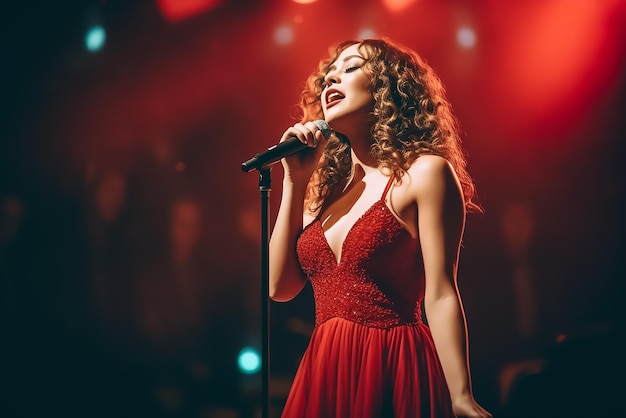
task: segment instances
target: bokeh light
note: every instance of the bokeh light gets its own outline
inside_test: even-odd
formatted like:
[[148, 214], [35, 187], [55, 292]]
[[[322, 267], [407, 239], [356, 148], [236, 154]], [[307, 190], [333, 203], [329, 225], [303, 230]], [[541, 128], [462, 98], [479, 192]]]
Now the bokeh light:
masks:
[[104, 27], [97, 25], [89, 28], [85, 36], [85, 46], [88, 51], [92, 52], [96, 52], [100, 50], [104, 47], [106, 40], [106, 32]]
[[468, 27], [463, 27], [458, 29], [457, 34], [457, 43], [464, 48], [473, 48], [476, 44], [476, 35], [474, 30]]
[[157, 5], [164, 17], [171, 22], [179, 22], [201, 14], [220, 5], [222, 1], [220, 0], [156, 0]]
[[405, 11], [412, 5], [418, 1], [416, 0], [382, 0], [382, 2], [386, 8], [388, 10], [393, 13], [399, 13]]
[[255, 349], [250, 347], [245, 347], [239, 352], [238, 359], [238, 366], [241, 373], [246, 374], [254, 374], [260, 371], [261, 365], [261, 360], [259, 352]]
[[374, 29], [370, 28], [362, 28], [358, 33], [358, 39], [363, 39], [372, 38], [376, 36], [376, 33]]
[[294, 39], [294, 32], [292, 27], [288, 26], [279, 26], [274, 33], [274, 38], [275, 42], [279, 45], [287, 45], [291, 43]]

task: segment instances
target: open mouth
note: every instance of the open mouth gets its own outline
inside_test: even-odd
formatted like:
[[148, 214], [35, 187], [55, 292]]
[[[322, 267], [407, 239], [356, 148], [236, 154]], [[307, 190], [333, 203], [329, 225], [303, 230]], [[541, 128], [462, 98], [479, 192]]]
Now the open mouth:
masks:
[[340, 102], [340, 101], [346, 97], [343, 94], [336, 90], [329, 90], [326, 94], [326, 102], [327, 108], [329, 108]]

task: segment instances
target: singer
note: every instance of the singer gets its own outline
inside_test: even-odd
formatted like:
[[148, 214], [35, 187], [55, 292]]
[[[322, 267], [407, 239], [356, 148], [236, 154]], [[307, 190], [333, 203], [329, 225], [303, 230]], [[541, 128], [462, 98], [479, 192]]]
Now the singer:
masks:
[[[469, 368], [466, 323], [457, 285], [457, 268], [467, 212], [483, 210], [476, 202], [474, 182], [467, 171], [457, 123], [438, 76], [415, 52], [385, 39], [368, 39], [360, 41], [346, 41], [330, 49], [330, 56], [320, 62], [318, 70], [310, 76], [301, 97], [302, 121], [285, 130], [281, 142], [295, 137], [313, 149], [281, 158], [284, 170], [281, 203], [270, 241], [270, 297], [276, 301], [289, 301], [300, 292], [308, 280], [313, 287], [317, 323], [296, 374], [281, 417], [286, 418], [399, 418], [492, 417], [474, 399]], [[313, 121], [323, 118], [333, 131], [328, 140]]]

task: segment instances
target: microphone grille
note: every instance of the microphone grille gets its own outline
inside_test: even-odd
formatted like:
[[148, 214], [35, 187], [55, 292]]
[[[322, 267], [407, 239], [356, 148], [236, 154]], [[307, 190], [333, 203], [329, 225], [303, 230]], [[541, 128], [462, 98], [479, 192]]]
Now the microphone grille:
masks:
[[332, 132], [332, 130], [325, 120], [316, 120], [312, 122], [318, 127], [318, 128], [326, 139], [330, 139], [329, 138]]

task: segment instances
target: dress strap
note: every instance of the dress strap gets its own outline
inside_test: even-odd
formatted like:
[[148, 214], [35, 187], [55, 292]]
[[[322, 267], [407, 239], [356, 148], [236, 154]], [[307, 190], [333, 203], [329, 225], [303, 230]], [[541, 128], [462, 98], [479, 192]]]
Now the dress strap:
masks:
[[384, 201], [387, 195], [387, 194], [391, 187], [393, 183], [395, 177], [392, 175], [391, 175], [385, 188], [383, 193], [380, 199]]

